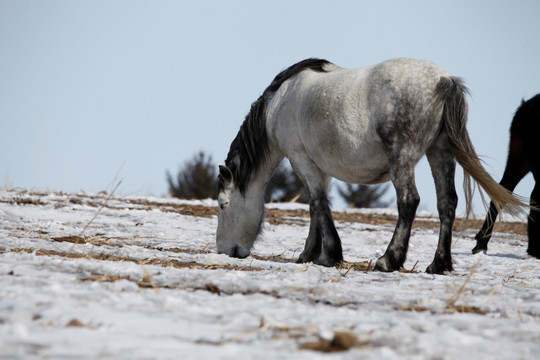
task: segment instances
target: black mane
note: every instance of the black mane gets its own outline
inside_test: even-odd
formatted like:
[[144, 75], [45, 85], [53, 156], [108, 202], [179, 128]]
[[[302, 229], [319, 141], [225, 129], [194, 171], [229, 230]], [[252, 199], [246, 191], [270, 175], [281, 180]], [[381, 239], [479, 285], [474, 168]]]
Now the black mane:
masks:
[[[235, 183], [239, 190], [244, 193], [251, 176], [259, 170], [261, 166], [265, 163], [269, 149], [266, 131], [266, 108], [268, 101], [284, 82], [288, 79], [307, 69], [319, 72], [326, 72], [324, 66], [331, 63], [326, 60], [310, 58], [299, 62], [280, 72], [262, 94], [251, 106], [251, 108], [231, 145], [225, 164], [232, 171]], [[236, 158], [239, 162], [234, 162]]]

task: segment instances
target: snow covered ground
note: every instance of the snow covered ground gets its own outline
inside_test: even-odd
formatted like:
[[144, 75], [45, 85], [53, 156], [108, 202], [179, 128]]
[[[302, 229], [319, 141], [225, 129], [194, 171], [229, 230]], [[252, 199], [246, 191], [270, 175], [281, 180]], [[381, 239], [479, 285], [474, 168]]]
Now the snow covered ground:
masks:
[[214, 240], [217, 221], [214, 202], [185, 202], [169, 199], [138, 197], [110, 198], [105, 195], [40, 193], [3, 188], [0, 192], [0, 359], [310, 359], [538, 359], [540, 355], [540, 261], [527, 256], [524, 235], [497, 233], [491, 241], [488, 254], [470, 255], [476, 228], [455, 235], [453, 245], [454, 272], [442, 276], [423, 273], [432, 258], [436, 247], [438, 230], [430, 227], [414, 227], [406, 267], [409, 271], [382, 273], [366, 270], [384, 251], [393, 231], [393, 223], [371, 224], [359, 222], [337, 222], [342, 239], [346, 264], [340, 269], [291, 262], [302, 250], [309, 223], [300, 216], [288, 216], [279, 223], [266, 223], [263, 237], [257, 242], [252, 257], [236, 260], [216, 253]]

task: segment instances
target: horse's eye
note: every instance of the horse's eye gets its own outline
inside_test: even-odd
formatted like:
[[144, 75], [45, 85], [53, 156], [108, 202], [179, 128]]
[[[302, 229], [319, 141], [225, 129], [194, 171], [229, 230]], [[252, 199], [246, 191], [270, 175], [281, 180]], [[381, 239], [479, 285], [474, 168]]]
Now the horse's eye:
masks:
[[218, 194], [218, 204], [221, 209], [225, 209], [229, 204], [229, 197], [226, 193], [225, 191], [220, 191]]
[[221, 209], [225, 209], [228, 205], [230, 203], [226, 202], [224, 203], [220, 203], [219, 205]]

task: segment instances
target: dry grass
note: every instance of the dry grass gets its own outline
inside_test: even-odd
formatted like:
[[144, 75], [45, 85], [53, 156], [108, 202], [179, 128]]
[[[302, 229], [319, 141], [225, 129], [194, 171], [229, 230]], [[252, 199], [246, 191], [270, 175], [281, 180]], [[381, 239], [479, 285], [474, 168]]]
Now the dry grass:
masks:
[[[84, 235], [89, 226], [104, 208], [108, 208], [121, 211], [125, 209], [151, 210], [158, 209], [164, 212], [179, 214], [183, 216], [212, 217], [217, 215], [217, 208], [200, 205], [180, 204], [172, 202], [157, 202], [144, 199], [133, 199], [115, 198], [112, 191], [111, 195], [95, 196], [78, 195], [68, 199], [57, 206], [63, 206], [68, 203], [72, 206], [92, 206], [98, 209], [95, 215], [78, 235], [51, 236], [44, 230], [11, 229], [31, 232], [33, 236], [56, 243], [70, 243], [74, 245], [67, 251], [23, 248], [13, 249], [0, 249], [2, 251], [34, 253], [38, 256], [56, 256], [62, 259], [89, 259], [103, 261], [130, 262], [138, 264], [142, 267], [144, 274], [143, 278], [137, 280], [117, 274], [98, 274], [90, 276], [82, 281], [109, 282], [124, 280], [135, 282], [141, 288], [152, 289], [157, 293], [160, 287], [159, 281], [155, 282], [145, 266], [157, 266], [184, 269], [241, 271], [259, 271], [266, 270], [261, 267], [234, 265], [222, 263], [203, 264], [197, 261], [176, 259], [174, 254], [210, 254], [210, 243], [199, 249], [173, 247], [169, 248], [150, 247], [144, 244], [139, 245], [148, 249], [168, 252], [172, 256], [163, 258], [138, 259], [127, 256], [115, 256], [100, 252], [99, 246], [109, 246], [122, 247], [124, 242], [128, 243], [135, 238], [113, 239], [98, 235]], [[341, 223], [361, 223], [369, 225], [394, 225], [397, 219], [392, 215], [350, 213], [346, 212], [333, 212], [334, 219]], [[273, 225], [287, 224], [291, 225], [309, 222], [309, 212], [302, 210], [289, 210], [267, 209], [266, 220]], [[485, 311], [476, 307], [458, 303], [479, 264], [475, 264], [462, 286], [447, 300], [445, 309], [440, 311], [451, 313], [455, 312], [485, 315]], [[332, 340], [320, 339], [314, 342], [307, 342], [301, 345], [301, 349], [308, 349], [318, 351], [342, 351], [354, 346], [364, 346], [357, 342], [350, 345], [342, 345], [347, 337], [336, 334]], [[367, 272], [374, 270], [371, 261], [355, 262], [345, 261], [338, 267], [339, 275], [335, 278], [345, 277], [353, 271]], [[260, 329], [271, 329], [274, 335], [285, 334], [299, 338], [306, 337], [307, 329], [272, 326], [263, 322]], [[203, 286], [185, 285], [178, 289], [190, 289], [194, 291], [206, 291], [216, 295], [231, 295], [239, 292], [222, 288], [212, 283], [207, 283]], [[495, 226], [495, 231], [513, 234], [526, 235], [526, 224], [498, 222]], [[34, 193], [32, 198], [21, 197], [9, 200], [0, 199], [0, 202], [6, 202], [19, 206], [42, 206], [51, 204], [42, 202]], [[455, 231], [480, 228], [482, 220], [474, 220], [456, 219], [454, 226]], [[252, 255], [255, 260], [288, 263], [295, 263], [297, 260], [283, 255]], [[431, 228], [435, 229], [439, 227], [439, 220], [426, 218], [417, 218], [413, 227]], [[400, 311], [437, 312], [418, 303], [397, 307]], [[278, 298], [280, 294], [276, 291], [254, 290], [239, 293], [245, 295], [262, 294]], [[90, 252], [82, 253], [76, 250], [75, 245], [93, 244]], [[401, 269], [401, 273], [418, 273], [417, 264], [410, 269]], [[317, 297], [316, 289], [303, 289], [312, 296]]]
[[457, 304], [457, 302], [460, 298], [464, 292], [467, 284], [469, 283], [480, 264], [479, 260], [471, 269], [465, 281], [462, 285], [451, 298], [447, 300], [446, 305], [447, 309], [461, 313], [472, 313], [481, 315], [485, 315], [487, 312], [477, 307], [473, 306], [469, 306], [461, 304]]
[[295, 263], [297, 259], [288, 258], [283, 256], [283, 254], [277, 255], [269, 255], [263, 256], [261, 255], [251, 254], [252, 257], [258, 260], [271, 261], [282, 262]]
[[112, 197], [114, 193], [118, 188], [121, 185], [122, 181], [119, 181], [116, 185], [112, 191], [107, 197], [103, 203], [98, 209], [98, 210], [95, 214], [90, 220], [83, 228], [80, 235], [81, 236], [83, 235], [88, 227], [97, 217], [103, 209], [105, 206], [106, 208], [107, 203]]
[[343, 275], [345, 276], [351, 271], [361, 271], [363, 272], [372, 271], [374, 266], [371, 261], [356, 262], [346, 261], [345, 261], [337, 268], [346, 270], [345, 274]]
[[108, 246], [121, 247], [124, 245], [115, 243], [109, 239], [104, 239], [100, 236], [92, 236], [84, 237], [76, 235], [68, 235], [70, 236], [53, 237], [50, 239], [56, 242], [67, 242], [75, 244], [90, 244], [96, 246]]
[[447, 300], [446, 304], [447, 308], [452, 309], [456, 309], [456, 303], [464, 292], [466, 286], [471, 279], [473, 275], [476, 271], [480, 263], [481, 262], [477, 262], [472, 268], [467, 278], [463, 284], [458, 290], [451, 298]]
[[[480, 315], [486, 315], [487, 312], [477, 307], [471, 306], [459, 305], [455, 305], [449, 308], [442, 312], [449, 313], [457, 312], [460, 313], [472, 313]], [[401, 306], [397, 307], [397, 310], [405, 311], [426, 312], [435, 313], [439, 312], [429, 308], [418, 304], [407, 304], [409, 305]]]
[[[114, 191], [110, 194], [93, 195], [79, 194], [63, 201], [76, 205], [81, 204], [95, 207], [99, 209], [104, 208], [117, 209], [111, 200], [116, 200], [122, 202], [121, 209], [134, 210], [151, 210], [158, 209], [164, 212], [170, 212], [188, 216], [203, 217], [207, 218], [217, 216], [217, 207], [189, 204], [182, 204], [171, 202], [158, 202], [145, 199], [118, 198], [113, 196]], [[395, 225], [397, 217], [393, 215], [383, 214], [370, 214], [333, 211], [334, 220], [344, 223], [350, 222], [355, 223], [362, 223], [372, 225]], [[298, 221], [309, 222], [309, 212], [305, 210], [294, 210], [266, 209], [266, 221], [273, 225], [298, 223]], [[1, 202], [19, 205], [48, 205], [39, 199], [28, 197], [44, 197], [51, 194], [25, 191], [21, 193], [19, 197], [12, 199], [0, 199]], [[494, 231], [498, 232], [521, 235], [527, 235], [527, 224], [523, 222], [508, 222], [498, 221], [495, 225]], [[457, 232], [469, 229], [480, 229], [484, 219], [470, 219], [456, 218], [453, 229]], [[435, 218], [429, 218], [417, 217], [412, 228], [439, 228], [439, 220]], [[132, 204], [132, 208], [125, 204]]]
[[128, 257], [120, 256], [116, 256], [100, 253], [82, 253], [71, 251], [63, 251], [42, 249], [20, 248], [16, 248], [9, 250], [12, 252], [20, 252], [35, 253], [36, 256], [57, 256], [66, 259], [87, 259], [103, 261], [128, 262], [132, 262], [142, 265], [153, 265], [165, 267], [172, 267], [182, 269], [193, 269], [216, 270], [218, 269], [242, 271], [260, 271], [264, 269], [250, 266], [242, 266], [227, 264], [204, 264], [193, 261], [183, 261], [176, 259], [156, 259], [135, 259]]
[[327, 339], [321, 338], [315, 341], [311, 342], [304, 343], [300, 345], [300, 349], [305, 350], [309, 350], [323, 352], [335, 352], [346, 351], [356, 345], [358, 340], [355, 334], [351, 332], [341, 331], [335, 331], [332, 339]]
[[85, 326], [82, 322], [75, 318], [71, 320], [66, 324], [66, 327], [83, 327]]

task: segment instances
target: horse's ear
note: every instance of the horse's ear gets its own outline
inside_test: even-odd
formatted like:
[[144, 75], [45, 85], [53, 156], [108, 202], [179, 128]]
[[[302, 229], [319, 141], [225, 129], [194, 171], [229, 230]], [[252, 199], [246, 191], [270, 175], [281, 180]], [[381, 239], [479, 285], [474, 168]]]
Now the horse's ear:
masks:
[[230, 182], [233, 180], [233, 175], [231, 171], [228, 167], [223, 165], [219, 165], [219, 174], [223, 180]]

